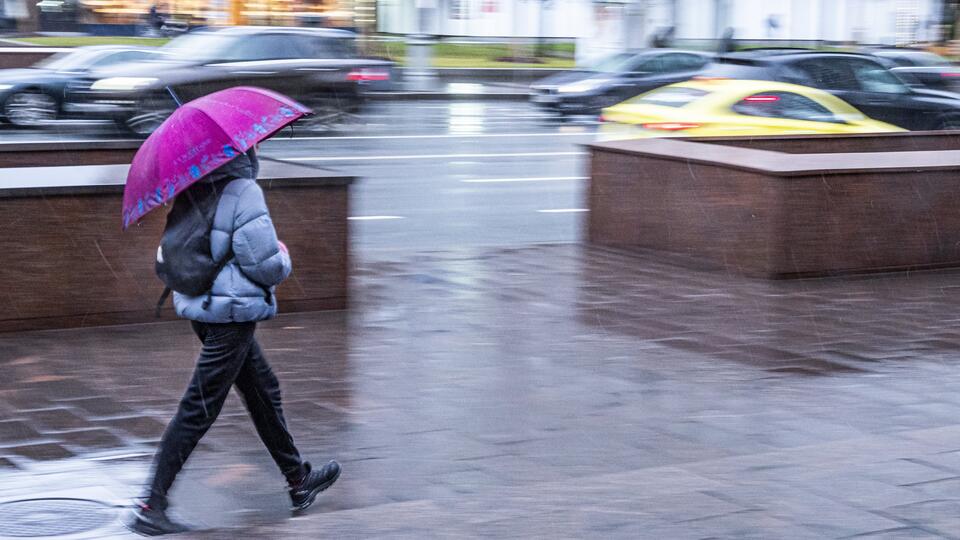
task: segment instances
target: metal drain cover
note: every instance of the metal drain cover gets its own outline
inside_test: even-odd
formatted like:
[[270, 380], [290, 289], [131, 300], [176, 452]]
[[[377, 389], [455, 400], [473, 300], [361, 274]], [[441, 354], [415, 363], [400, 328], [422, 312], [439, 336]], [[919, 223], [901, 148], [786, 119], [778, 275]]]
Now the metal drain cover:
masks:
[[22, 500], [0, 503], [0, 536], [13, 537], [43, 537], [74, 534], [94, 530], [110, 524], [115, 519], [116, 511], [114, 507], [93, 500], [60, 498]]

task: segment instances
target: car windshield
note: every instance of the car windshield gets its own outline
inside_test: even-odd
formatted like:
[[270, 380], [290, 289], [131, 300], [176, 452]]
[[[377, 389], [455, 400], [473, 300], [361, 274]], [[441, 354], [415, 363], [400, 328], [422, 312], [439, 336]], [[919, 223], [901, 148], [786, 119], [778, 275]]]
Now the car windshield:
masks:
[[632, 104], [640, 104], [664, 106], [679, 108], [687, 105], [708, 94], [709, 92], [699, 89], [683, 87], [665, 87], [645, 94], [631, 101]]
[[98, 51], [82, 50], [68, 52], [58, 53], [35, 64], [34, 67], [59, 71], [74, 71], [83, 70], [89, 68], [100, 55]]
[[[178, 57], [186, 60], [207, 63], [243, 62], [311, 58], [321, 53], [316, 43], [311, 51], [310, 40], [295, 34], [265, 32], [247, 35], [226, 35], [215, 32], [205, 32], [185, 36], [171, 42], [165, 48]], [[346, 54], [341, 46], [335, 50], [324, 50], [325, 57], [341, 57]]]
[[636, 55], [628, 53], [616, 53], [602, 58], [586, 66], [585, 69], [591, 71], [607, 73], [614, 73], [627, 71]]
[[199, 32], [184, 35], [169, 42], [161, 50], [176, 59], [181, 60], [202, 61], [222, 58], [228, 51], [233, 40], [226, 36], [208, 32]]

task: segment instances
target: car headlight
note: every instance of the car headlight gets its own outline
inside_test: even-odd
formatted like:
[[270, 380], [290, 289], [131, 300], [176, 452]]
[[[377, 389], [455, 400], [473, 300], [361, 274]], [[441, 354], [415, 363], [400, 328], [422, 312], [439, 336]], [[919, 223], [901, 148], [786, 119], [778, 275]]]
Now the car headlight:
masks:
[[156, 78], [144, 77], [115, 77], [98, 80], [91, 85], [91, 90], [124, 91], [130, 91], [149, 86], [158, 81]]
[[3, 91], [8, 90], [14, 87], [14, 85], [12, 84], [0, 84], [0, 91]]
[[582, 81], [560, 86], [557, 90], [562, 93], [577, 93], [586, 92], [594, 89], [603, 84], [605, 81], [587, 79]]

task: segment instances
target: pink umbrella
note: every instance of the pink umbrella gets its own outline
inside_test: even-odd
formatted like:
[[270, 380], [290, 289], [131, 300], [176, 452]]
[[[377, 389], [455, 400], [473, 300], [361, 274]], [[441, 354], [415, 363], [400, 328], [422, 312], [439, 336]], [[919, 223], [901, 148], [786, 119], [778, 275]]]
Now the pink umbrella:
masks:
[[131, 163], [124, 191], [123, 208], [123, 229], [138, 221], [148, 212], [165, 203], [198, 180], [311, 111], [306, 107], [283, 95], [265, 89], [250, 87], [235, 87], [201, 97], [179, 107], [142, 145]]

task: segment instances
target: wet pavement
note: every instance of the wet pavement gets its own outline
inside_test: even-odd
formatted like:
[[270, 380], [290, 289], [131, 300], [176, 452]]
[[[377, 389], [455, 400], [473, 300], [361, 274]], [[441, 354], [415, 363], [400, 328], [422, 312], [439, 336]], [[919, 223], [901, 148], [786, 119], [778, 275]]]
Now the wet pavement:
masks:
[[[259, 338], [282, 383], [288, 420], [303, 454], [318, 462], [335, 457], [345, 465], [342, 478], [306, 515], [289, 519], [282, 481], [234, 395], [174, 488], [174, 510], [183, 519], [210, 530], [183, 535], [192, 538], [797, 538], [960, 538], [960, 383], [958, 372], [960, 272], [952, 271], [772, 282], [683, 269], [651, 254], [629, 254], [570, 244], [359, 255], [354, 263], [353, 306], [346, 312], [286, 315], [260, 326]], [[198, 346], [186, 323], [174, 323], [0, 335], [0, 536], [50, 534], [52, 527], [81, 524], [59, 516], [88, 516], [95, 523], [61, 538], [124, 538], [115, 516], [145, 480], [152, 450], [187, 381]]]

